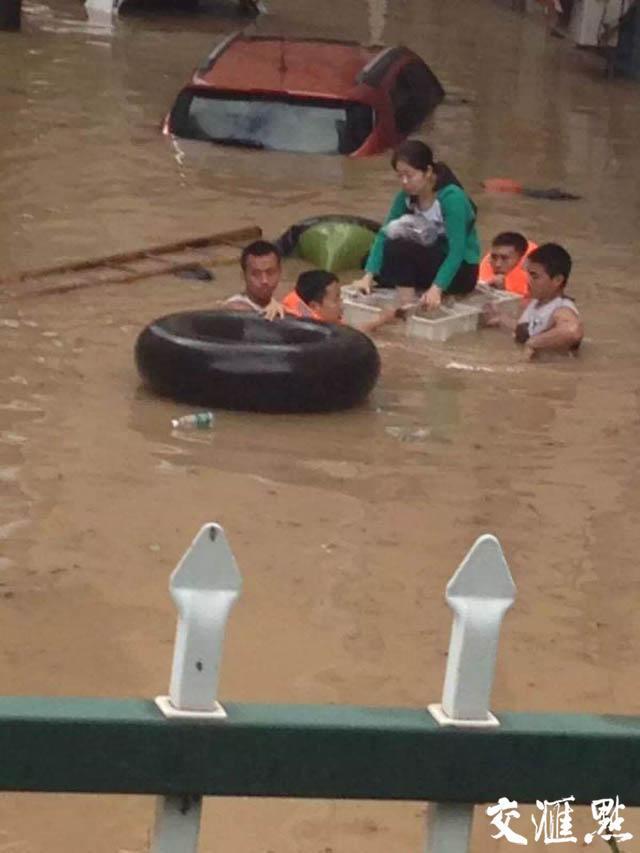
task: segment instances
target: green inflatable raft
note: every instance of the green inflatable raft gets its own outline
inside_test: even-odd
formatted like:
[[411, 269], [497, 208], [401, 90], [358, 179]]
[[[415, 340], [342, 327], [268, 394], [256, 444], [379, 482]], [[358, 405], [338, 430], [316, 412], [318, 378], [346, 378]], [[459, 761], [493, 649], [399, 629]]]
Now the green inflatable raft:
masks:
[[341, 271], [362, 268], [371, 248], [374, 239], [381, 226], [380, 223], [362, 217], [336, 214], [308, 218], [290, 227], [276, 242], [283, 256], [295, 256], [303, 258], [318, 268], [337, 273]]

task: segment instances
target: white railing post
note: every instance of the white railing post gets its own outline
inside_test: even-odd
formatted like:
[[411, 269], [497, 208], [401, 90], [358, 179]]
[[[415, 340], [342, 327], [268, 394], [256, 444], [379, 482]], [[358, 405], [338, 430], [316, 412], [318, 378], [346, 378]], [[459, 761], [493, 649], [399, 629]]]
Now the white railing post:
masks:
[[[224, 720], [226, 713], [217, 700], [219, 671], [226, 623], [231, 607], [240, 593], [241, 577], [222, 528], [215, 524], [206, 524], [200, 531], [172, 574], [170, 581], [170, 592], [179, 611], [169, 695], [156, 697], [156, 703], [168, 719]], [[197, 849], [201, 814], [201, 797], [187, 795], [158, 798], [151, 853], [196, 853]]]
[[118, 9], [120, 4], [120, 0], [85, 0], [85, 9], [89, 22], [106, 30], [112, 31], [115, 18], [118, 14]]
[[[494, 675], [500, 629], [504, 615], [515, 599], [515, 586], [498, 540], [490, 535], [482, 535], [474, 544], [447, 585], [446, 601], [454, 612], [448, 659], [441, 705], [429, 705], [429, 710], [440, 725], [467, 727], [498, 726], [499, 722], [489, 711], [490, 698]], [[474, 804], [431, 803], [428, 812], [426, 853], [468, 853]]]

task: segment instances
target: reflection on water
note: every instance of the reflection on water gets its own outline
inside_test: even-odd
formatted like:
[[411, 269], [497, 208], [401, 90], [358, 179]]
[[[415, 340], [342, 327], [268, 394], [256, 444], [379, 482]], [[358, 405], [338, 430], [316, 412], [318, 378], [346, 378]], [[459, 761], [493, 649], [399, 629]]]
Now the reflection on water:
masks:
[[384, 40], [384, 32], [388, 11], [388, 0], [367, 0], [369, 19], [369, 41], [371, 45], [382, 44]]
[[116, 24], [112, 10], [112, 2], [102, 3], [98, 2], [92, 3], [88, 1], [85, 5], [85, 9], [87, 17], [87, 32], [96, 35], [108, 35], [113, 34]]
[[[352, 702], [422, 706], [440, 694], [449, 622], [441, 598], [446, 581], [476, 535], [490, 530], [501, 536], [520, 594], [507, 625], [495, 694], [496, 708], [634, 712], [638, 704], [635, 673], [640, 631], [636, 617], [638, 365], [637, 244], [640, 104], [635, 83], [604, 80], [597, 60], [548, 35], [536, 22], [485, 0], [322, 0], [270, 0], [270, 14], [251, 24], [259, 32], [404, 42], [423, 56], [444, 83], [448, 98], [420, 132], [455, 169], [479, 205], [479, 226], [484, 245], [498, 230], [521, 230], [536, 241], [564, 242], [576, 260], [570, 287], [586, 320], [587, 338], [579, 358], [524, 364], [509, 338], [488, 330], [437, 344], [408, 343], [400, 327], [379, 333], [383, 375], [368, 404], [349, 412], [307, 418], [221, 413], [208, 434], [172, 431], [170, 419], [189, 410], [140, 390], [131, 355], [137, 333], [151, 318], [188, 307], [205, 307], [238, 289], [238, 270], [221, 266], [213, 284], [169, 278], [94, 289], [11, 305], [0, 295], [3, 371], [0, 380], [0, 604], [3, 608], [3, 676], [14, 692], [152, 696], [166, 679], [173, 624], [165, 579], [201, 522], [222, 521], [246, 576], [246, 594], [233, 619], [225, 654], [224, 693], [237, 699]], [[246, 151], [164, 138], [159, 127], [178, 90], [217, 40], [244, 22], [231, 7], [225, 15], [139, 14], [102, 28], [76, 0], [26, 1], [22, 34], [0, 33], [2, 133], [0, 137], [0, 274], [258, 223], [273, 238], [301, 218], [334, 211], [382, 218], [397, 185], [386, 156], [365, 160]], [[261, 847], [284, 853], [315, 853], [332, 845], [344, 853], [421, 844], [422, 820], [415, 808], [334, 805], [229, 804], [203, 832], [204, 842], [244, 852]], [[45, 821], [25, 822], [10, 796], [0, 804], [0, 827], [12, 844], [36, 853], [86, 849], [86, 834], [105, 814], [70, 811], [58, 800]], [[95, 853], [145, 849], [148, 814], [118, 801]], [[481, 181], [498, 175], [532, 186], [560, 186], [584, 197], [574, 204], [482, 193]], [[481, 825], [473, 849], [495, 851]], [[294, 260], [284, 267], [290, 284], [302, 266]]]

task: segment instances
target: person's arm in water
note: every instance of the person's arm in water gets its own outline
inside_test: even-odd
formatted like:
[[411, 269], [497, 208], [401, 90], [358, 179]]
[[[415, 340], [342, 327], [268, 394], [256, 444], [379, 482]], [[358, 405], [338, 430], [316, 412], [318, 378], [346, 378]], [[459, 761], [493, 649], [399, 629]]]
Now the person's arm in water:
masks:
[[255, 309], [251, 307], [248, 303], [241, 299], [228, 299], [219, 304], [221, 310], [225, 310], [241, 312], [251, 312], [255, 313]]
[[502, 274], [492, 272], [490, 275], [486, 275], [478, 278], [478, 284], [501, 290], [506, 290], [506, 277]]
[[401, 308], [392, 307], [384, 309], [379, 316], [375, 319], [358, 326], [353, 327], [366, 334], [371, 334], [380, 328], [392, 322], [396, 319], [405, 319], [405, 311]]
[[521, 322], [525, 311], [523, 309], [518, 318], [503, 314], [499, 310], [494, 303], [488, 302], [483, 306], [481, 316], [484, 327], [491, 327], [502, 328], [515, 334], [519, 326], [523, 326], [526, 330], [526, 323]]
[[404, 192], [400, 190], [395, 197], [384, 221], [374, 240], [365, 265], [365, 274], [359, 279], [355, 281], [351, 284], [366, 293], [371, 291], [373, 284], [374, 276], [379, 273], [382, 267], [385, 239], [386, 241], [385, 227], [392, 221], [398, 218], [406, 212], [406, 196]]
[[505, 290], [506, 286], [506, 279], [505, 275], [496, 273], [489, 281], [482, 282], [495, 289]]
[[271, 301], [262, 312], [265, 319], [271, 321], [275, 319], [280, 319], [285, 317], [286, 311], [282, 303], [273, 298]]
[[422, 298], [423, 304], [429, 309], [436, 309], [441, 305], [442, 294], [448, 290], [464, 259], [469, 227], [468, 214], [469, 201], [462, 189], [459, 192], [447, 192], [439, 198], [446, 232], [448, 247], [447, 255], [439, 268], [431, 285]]
[[271, 321], [277, 318], [281, 318], [285, 316], [285, 310], [281, 303], [274, 299], [264, 308], [259, 311], [243, 299], [225, 301], [221, 306], [223, 310], [226, 310], [251, 313], [258, 313], [266, 319]]
[[524, 346], [525, 356], [528, 360], [535, 358], [538, 352], [544, 350], [569, 350], [579, 344], [582, 340], [584, 332], [582, 321], [578, 315], [569, 308], [558, 308], [552, 315], [552, 327], [546, 331], [528, 338]]

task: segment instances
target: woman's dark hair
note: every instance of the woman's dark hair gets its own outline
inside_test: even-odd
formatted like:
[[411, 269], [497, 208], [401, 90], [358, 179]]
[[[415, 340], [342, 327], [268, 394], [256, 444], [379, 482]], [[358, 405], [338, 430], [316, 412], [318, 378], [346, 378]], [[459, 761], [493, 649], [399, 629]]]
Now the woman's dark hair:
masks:
[[300, 274], [297, 280], [295, 290], [297, 294], [307, 305], [313, 302], [322, 303], [327, 289], [330, 285], [338, 280], [337, 276], [332, 273], [322, 270], [317, 269], [315, 270], [308, 270]]
[[434, 156], [431, 148], [420, 140], [411, 139], [413, 140], [407, 140], [397, 146], [392, 155], [391, 164], [394, 171], [399, 161], [405, 162], [413, 168], [425, 172], [431, 166], [435, 166]]
[[453, 172], [446, 164], [435, 161], [432, 149], [420, 140], [410, 139], [397, 146], [392, 155], [391, 164], [394, 171], [399, 162], [404, 162], [413, 168], [425, 172], [431, 166], [436, 176], [435, 191], [439, 190], [450, 184], [454, 184], [463, 189], [462, 185]]

